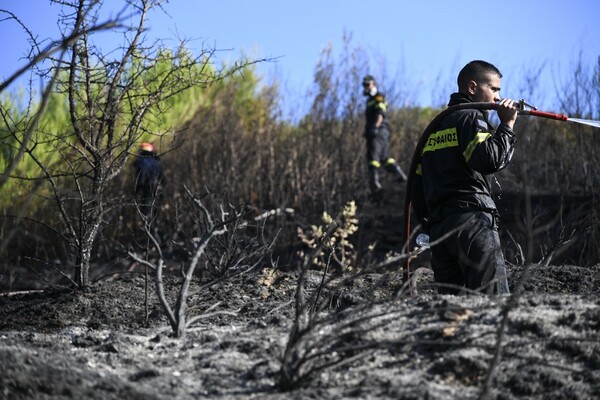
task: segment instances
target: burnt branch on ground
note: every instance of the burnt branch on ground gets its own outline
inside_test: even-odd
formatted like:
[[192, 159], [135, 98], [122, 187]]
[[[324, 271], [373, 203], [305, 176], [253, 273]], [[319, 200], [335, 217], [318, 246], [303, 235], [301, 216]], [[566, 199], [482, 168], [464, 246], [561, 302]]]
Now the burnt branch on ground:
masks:
[[[259, 267], [271, 250], [273, 243], [267, 244], [258, 227], [246, 221], [244, 207], [236, 208], [230, 205], [227, 209], [222, 205], [213, 203], [213, 212], [205, 204], [206, 200], [211, 201], [211, 196], [209, 192], [203, 196], [196, 196], [185, 186], [187, 197], [182, 214], [193, 221], [191, 232], [183, 232], [184, 224], [178, 224], [176, 230], [185, 241], [178, 246], [186, 251], [180, 268], [182, 277], [175, 303], [171, 304], [165, 292], [164, 272], [167, 268], [167, 262], [158, 240], [151, 227], [151, 222], [146, 220], [144, 224], [145, 233], [157, 253], [157, 261], [151, 261], [147, 255], [145, 257], [134, 252], [128, 254], [137, 262], [155, 271], [156, 292], [175, 337], [182, 338], [185, 334], [186, 328], [207, 315], [204, 314], [216, 315], [219, 311], [213, 311], [217, 304], [205, 309], [203, 314], [193, 316], [189, 315], [197, 310], [188, 306], [189, 289], [193, 279], [214, 275], [201, 287], [200, 291], [237, 275], [247, 273]], [[229, 311], [222, 311], [226, 314], [233, 314]], [[213, 274], [218, 270], [218, 275]]]

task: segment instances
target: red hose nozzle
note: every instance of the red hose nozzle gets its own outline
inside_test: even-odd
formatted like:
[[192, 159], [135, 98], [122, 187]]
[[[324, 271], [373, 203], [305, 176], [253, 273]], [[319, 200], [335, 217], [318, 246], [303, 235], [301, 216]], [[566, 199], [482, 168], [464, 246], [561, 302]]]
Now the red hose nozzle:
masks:
[[519, 114], [535, 116], [538, 117], [542, 117], [551, 119], [563, 121], [567, 121], [568, 120], [568, 116], [563, 114], [559, 114], [541, 111], [535, 110], [523, 110], [525, 111], [519, 112]]

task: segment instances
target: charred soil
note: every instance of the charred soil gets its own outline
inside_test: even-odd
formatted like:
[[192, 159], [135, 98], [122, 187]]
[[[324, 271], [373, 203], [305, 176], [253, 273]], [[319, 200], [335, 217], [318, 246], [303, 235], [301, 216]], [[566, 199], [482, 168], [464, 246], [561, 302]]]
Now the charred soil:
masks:
[[[320, 292], [320, 309], [313, 321], [295, 340], [293, 349], [285, 353], [296, 319], [297, 272], [265, 268], [206, 288], [194, 279], [187, 305], [192, 316], [210, 313], [188, 328], [184, 339], [174, 339], [152, 286], [141, 274], [116, 274], [100, 280], [86, 290], [40, 290], [0, 295], [0, 399], [212, 399], [591, 399], [600, 398], [600, 264], [588, 267], [568, 265], [508, 265], [509, 281], [514, 295], [498, 297], [472, 295], [440, 297], [430, 285], [432, 276], [425, 253], [412, 263], [418, 286], [411, 296], [400, 292], [402, 274], [397, 271], [365, 274], [342, 284], [335, 280]], [[402, 192], [394, 191], [380, 203], [359, 203], [361, 225], [356, 239], [358, 248], [375, 243], [373, 257], [377, 259], [402, 246]], [[303, 292], [306, 297], [317, 292], [323, 272], [314, 270], [307, 275]], [[172, 300], [182, 280], [174, 271], [165, 285]]]
[[[194, 286], [189, 302], [198, 314], [218, 303], [216, 309], [234, 314], [215, 314], [188, 328], [185, 338], [174, 340], [152, 290], [148, 300], [148, 318], [144, 304], [145, 281], [140, 275], [102, 281], [83, 291], [45, 291], [0, 296], [0, 399], [253, 399], [323, 398], [392, 399], [419, 399], [478, 398], [487, 386], [488, 398], [591, 399], [600, 397], [600, 266], [586, 268], [571, 266], [534, 266], [529, 269], [522, 296], [509, 308], [512, 297], [438, 296], [425, 286], [413, 296], [394, 296], [399, 284], [395, 273], [366, 275], [322, 295], [332, 299], [317, 330], [306, 332], [313, 350], [336, 355], [339, 362], [322, 368], [316, 364], [297, 385], [282, 392], [280, 374], [282, 356], [294, 318], [294, 296], [298, 276], [268, 269], [232, 279], [203, 291]], [[513, 289], [522, 281], [524, 268], [512, 267], [509, 272]], [[316, 289], [321, 273], [314, 271], [307, 280], [306, 292]], [[421, 273], [421, 285], [427, 284], [430, 273]], [[175, 289], [179, 281], [173, 276], [168, 285]]]

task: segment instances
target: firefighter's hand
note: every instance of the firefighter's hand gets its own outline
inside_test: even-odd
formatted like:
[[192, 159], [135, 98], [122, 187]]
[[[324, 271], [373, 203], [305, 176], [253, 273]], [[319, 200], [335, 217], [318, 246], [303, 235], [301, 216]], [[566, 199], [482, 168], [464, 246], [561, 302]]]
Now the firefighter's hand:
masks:
[[512, 129], [517, 118], [518, 114], [518, 107], [517, 109], [518, 102], [511, 99], [505, 98], [500, 101], [497, 109], [497, 113], [499, 118], [501, 122], [507, 125]]

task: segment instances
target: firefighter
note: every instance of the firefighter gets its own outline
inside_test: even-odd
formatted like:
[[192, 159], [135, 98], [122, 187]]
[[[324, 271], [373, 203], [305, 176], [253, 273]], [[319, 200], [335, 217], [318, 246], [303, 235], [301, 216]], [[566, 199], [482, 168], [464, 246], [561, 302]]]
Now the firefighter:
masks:
[[493, 65], [484, 61], [477, 60], [469, 63], [461, 70], [457, 78], [458, 92], [452, 94], [448, 106], [472, 102], [499, 102], [497, 112], [501, 124], [495, 129], [488, 119], [488, 112], [476, 109], [467, 109], [455, 111], [444, 118], [430, 135], [422, 151], [414, 179], [412, 202], [415, 213], [429, 234], [431, 242], [442, 240], [439, 244], [431, 246], [432, 258], [431, 263], [435, 280], [439, 285], [438, 292], [444, 294], [459, 294], [462, 287], [490, 294], [505, 294], [509, 292], [505, 263], [498, 232], [498, 214], [488, 177], [506, 167], [512, 158], [516, 140], [513, 127], [518, 115], [517, 103], [510, 99], [500, 99], [500, 82], [503, 74]]
[[384, 94], [378, 91], [375, 80], [372, 75], [366, 75], [363, 80], [363, 94], [367, 96], [365, 117], [366, 121], [364, 134], [366, 141], [370, 191], [374, 198], [380, 198], [382, 188], [379, 179], [379, 169], [383, 166], [387, 171], [396, 175], [401, 183], [406, 181], [406, 176], [399, 165], [396, 163], [395, 159], [389, 156], [389, 144], [390, 134], [389, 125], [386, 119], [386, 113], [387, 105]]
[[139, 208], [144, 219], [148, 223], [155, 228], [158, 208], [157, 202], [159, 197], [161, 185], [164, 177], [162, 166], [154, 145], [150, 143], [141, 143], [139, 149], [138, 157], [134, 160], [135, 176], [135, 193], [139, 200]]

